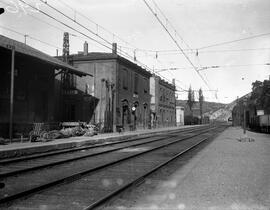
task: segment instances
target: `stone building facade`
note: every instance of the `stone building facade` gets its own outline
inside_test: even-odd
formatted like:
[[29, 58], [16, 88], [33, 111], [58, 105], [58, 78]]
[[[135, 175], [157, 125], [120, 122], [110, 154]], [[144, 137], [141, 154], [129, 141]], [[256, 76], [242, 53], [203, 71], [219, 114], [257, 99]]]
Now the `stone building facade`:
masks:
[[174, 82], [171, 84], [165, 81], [159, 77], [157, 76], [152, 76], [150, 79], [150, 93], [152, 97], [151, 98], [151, 126], [154, 127], [163, 127], [176, 126], [176, 107], [175, 101], [176, 103], [175, 94], [175, 87]]
[[111, 53], [90, 53], [86, 52], [79, 54], [69, 56], [69, 61], [73, 66], [86, 73], [93, 75], [93, 77], [78, 78], [77, 85], [83, 88], [97, 99], [97, 104], [94, 105], [94, 113], [91, 119], [91, 123], [98, 123], [103, 132], [108, 132], [115, 131], [117, 126], [121, 126], [126, 130], [142, 128], [147, 128], [150, 118], [150, 101], [149, 78], [151, 77], [151, 73], [132, 62], [118, 55], [117, 55], [116, 50]]

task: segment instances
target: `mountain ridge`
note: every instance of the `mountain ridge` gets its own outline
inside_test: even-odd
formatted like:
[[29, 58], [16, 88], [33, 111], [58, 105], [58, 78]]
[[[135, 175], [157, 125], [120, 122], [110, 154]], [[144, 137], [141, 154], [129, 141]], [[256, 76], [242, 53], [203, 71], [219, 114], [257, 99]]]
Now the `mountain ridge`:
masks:
[[[203, 104], [203, 116], [207, 116], [211, 120], [224, 121], [228, 121], [229, 118], [231, 118], [232, 114], [233, 107], [236, 105], [237, 101], [238, 100], [234, 100], [233, 102], [227, 104], [223, 103], [212, 102], [204, 101]], [[191, 112], [187, 104], [187, 100], [177, 100], [176, 104], [179, 106], [183, 106], [185, 109], [184, 115], [186, 116], [191, 115]], [[197, 100], [193, 107], [193, 116], [200, 116], [200, 112], [199, 103]]]

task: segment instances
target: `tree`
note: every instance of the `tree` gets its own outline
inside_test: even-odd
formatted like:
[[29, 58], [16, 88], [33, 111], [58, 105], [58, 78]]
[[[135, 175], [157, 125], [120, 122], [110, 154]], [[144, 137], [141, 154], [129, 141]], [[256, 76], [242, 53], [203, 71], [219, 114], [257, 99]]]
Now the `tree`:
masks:
[[264, 80], [262, 89], [262, 93], [261, 97], [260, 102], [263, 108], [266, 112], [268, 115], [270, 112], [270, 80]]
[[257, 109], [262, 109], [266, 111], [266, 112], [270, 112], [270, 80], [264, 80], [263, 82], [259, 81], [254, 81], [256, 82], [252, 83], [252, 91], [249, 104]]
[[188, 96], [187, 105], [188, 105], [191, 112], [191, 116], [193, 116], [193, 112], [192, 108], [195, 103], [194, 92], [191, 87], [190, 85], [188, 92]]
[[203, 111], [202, 107], [203, 109], [203, 104], [204, 98], [203, 93], [201, 87], [199, 90], [199, 97], [200, 111], [200, 123], [202, 124]]

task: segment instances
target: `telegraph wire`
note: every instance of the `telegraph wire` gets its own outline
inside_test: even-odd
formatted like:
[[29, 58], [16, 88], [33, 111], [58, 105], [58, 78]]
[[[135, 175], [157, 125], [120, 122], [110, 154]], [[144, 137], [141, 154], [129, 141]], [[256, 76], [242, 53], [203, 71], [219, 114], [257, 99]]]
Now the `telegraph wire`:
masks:
[[151, 7], [146, 1], [147, 0], [143, 0], [146, 5], [148, 8], [156, 18], [160, 24], [161, 24], [164, 29], [169, 35], [171, 38], [175, 43], [180, 50], [184, 56], [192, 66], [197, 73], [209, 89], [210, 89], [209, 85], [208, 84], [204, 78], [202, 76], [197, 69], [197, 68], [190, 59], [185, 53], [178, 43], [174, 38], [170, 32], [168, 30], [164, 24], [160, 19], [156, 13], [155, 13]]
[[208, 70], [206, 69], [221, 68], [227, 68], [240, 67], [255, 66], [265, 66], [270, 65], [270, 63], [265, 63], [263, 64], [247, 64], [231, 65], [221, 65], [215, 66], [208, 68], [201, 69], [198, 71]]
[[[28, 37], [27, 38], [37, 41], [46, 45], [54, 48], [59, 49], [61, 50], [62, 48], [56, 46], [48, 43], [36, 38], [29, 35], [26, 36]], [[5, 27], [0, 25], [0, 28], [3, 28], [4, 29], [12, 32], [22, 36], [25, 37], [26, 35], [26, 34], [22, 33], [10, 28]], [[145, 66], [144, 67], [149, 69], [149, 67], [148, 67], [142, 63], [140, 64]], [[122, 53], [118, 53], [123, 56], [125, 55]], [[126, 54], [128, 56], [132, 58], [130, 55]], [[167, 79], [166, 77], [165, 79]]]
[[[49, 2], [43, 2], [42, 0], [38, 0], [40, 1], [48, 6], [52, 9], [56, 11], [65, 17], [77, 24], [87, 30], [91, 33], [95, 35], [101, 39], [106, 42], [110, 45], [112, 45], [112, 43], [102, 37], [86, 27], [78, 22], [79, 21], [76, 21], [71, 18], [56, 8], [49, 4], [47, 3]], [[131, 56], [127, 53], [123, 51], [122, 55], [123, 54], [125, 54], [132, 59], [132, 56]], [[108, 48], [111, 49], [111, 47]], [[76, 31], [78, 32], [77, 29]], [[19, 0], [21, 1], [23, 0]], [[146, 66], [145, 64], [144, 66]]]
[[[113, 43], [110, 43], [110, 42], [99, 35], [86, 27], [85, 26], [81, 24], [77, 21], [71, 18], [56, 8], [49, 4], [47, 3], [49, 2], [45, 2], [41, 0], [38, 0], [45, 4], [49, 6], [52, 9], [63, 15], [65, 17], [82, 27], [87, 30], [91, 33], [97, 36], [101, 39], [105, 41], [106, 42], [111, 45]], [[139, 62], [141, 66], [142, 65], [145, 68], [151, 71], [151, 70], [147, 65], [143, 64], [140, 62], [138, 60], [138, 64]], [[131, 59], [133, 59], [133, 57], [127, 53], [123, 51], [122, 54], [122, 55], [124, 54], [130, 58]], [[164, 79], [168, 80], [167, 78]]]
[[[204, 66], [200, 69], [197, 70], [199, 71], [208, 70], [208, 69], [225, 68], [238, 67], [255, 66], [266, 66], [270, 65], [270, 61], [269, 63], [253, 64], [247, 64], [231, 65], [222, 65], [208, 66]], [[173, 67], [171, 68], [166, 68], [160, 69], [156, 69], [156, 72], [171, 71], [179, 70], [192, 69], [192, 67]]]
[[[65, 17], [82, 27], [87, 30], [91, 33], [97, 36], [101, 39], [108, 43], [108, 44], [112, 45], [113, 44], [96, 33], [89, 29], [83, 25], [81, 24], [77, 21], [71, 18], [56, 8], [46, 2], [41, 1], [43, 0], [38, 0], [40, 1], [48, 6], [52, 9], [63, 15]], [[133, 57], [127, 53], [123, 51], [122, 51], [122, 55], [124, 54], [130, 58], [132, 61]], [[144, 64], [140, 63], [142, 62], [136, 61], [139, 63], [147, 69], [151, 71], [151, 69]], [[76, 11], [76, 12], [82, 16], [86, 18], [90, 21], [93, 22], [93, 21], [80, 13]], [[70, 6], [65, 4], [67, 6], [71, 9]], [[94, 22], [95, 24], [99, 26], [98, 24]], [[76, 10], [72, 9], [73, 10], [75, 11]], [[119, 53], [120, 55], [121, 53], [121, 52]]]
[[[226, 52], [251, 51], [268, 50], [270, 50], [270, 48], [248, 48], [246, 49], [236, 49], [212, 50], [203, 50], [199, 51], [200, 55], [202, 53], [211, 53]], [[153, 54], [158, 53], [162, 55], [174, 55], [179, 54], [180, 50], [168, 50], [170, 49], [164, 50], [152, 50], [148, 49], [136, 48], [136, 51], [146, 52], [153, 53]], [[182, 49], [187, 53], [194, 53], [191, 51], [198, 50], [193, 48], [194, 49]], [[120, 47], [128, 49], [133, 50], [135, 49], [133, 48], [122, 46]]]
[[[35, 10], [50, 18], [64, 26], [74, 31], [75, 31], [80, 34], [95, 42], [96, 42], [104, 47], [110, 49], [108, 50], [112, 50], [111, 46], [107, 46], [107, 45], [102, 43], [98, 40], [95, 39], [80, 31], [71, 26], [70, 26], [62, 21], [58, 20], [58, 19], [51, 15], [46, 12], [43, 11], [38, 8], [35, 7], [28, 3], [23, 0], [19, 0], [19, 1]], [[138, 63], [148, 70], [151, 71], [152, 71], [148, 66], [138, 61], [136, 62]], [[123, 51], [123, 53], [118, 53], [124, 56], [124, 54], [128, 55], [128, 57], [133, 58], [129, 54]], [[161, 75], [159, 76], [163, 77], [165, 80], [169, 81], [169, 80]], [[42, 2], [45, 3], [46, 5], [46, 2]]]
[[93, 38], [78, 30], [59, 20], [51, 15], [50, 15], [47, 13], [43, 11], [38, 8], [33, 7], [32, 5], [28, 3], [23, 0], [18, 0], [21, 2], [35, 10], [36, 10], [48, 17], [61, 24], [72, 30], [73, 30], [82, 35], [93, 41], [98, 43], [104, 47], [110, 49], [111, 51], [111, 47], [108, 46]]
[[[40, 22], [52, 27], [53, 28], [57, 29], [59, 31], [63, 32], [67, 32], [67, 30], [65, 30], [55, 25], [50, 23], [35, 16], [29, 13], [27, 15]], [[84, 38], [84, 37], [77, 35], [79, 34], [74, 34], [69, 31], [68, 30], [69, 35], [78, 39], [82, 41], [88, 40], [88, 38]], [[5, 2], [2, 2], [6, 5], [8, 6], [12, 6], [11, 5]], [[97, 47], [100, 47], [94, 43], [91, 43]], [[56, 47], [54, 48], [62, 50], [62, 48], [58, 48]], [[24, 34], [19, 34], [24, 36], [26, 35]], [[45, 44], [48, 45], [48, 44], [49, 43]], [[40, 41], [42, 42], [41, 39]], [[92, 39], [91, 41], [93, 41]]]
[[[58, 1], [60, 2], [72, 10], [88, 20], [89, 21], [96, 25], [96, 26], [101, 28], [116, 37], [117, 37], [125, 43], [130, 45], [131, 47], [132, 45], [113, 33], [109, 31], [89, 18], [71, 7], [67, 4], [65, 3], [61, 0]], [[253, 36], [235, 40], [219, 43], [211, 45], [198, 48], [198, 50], [217, 46], [231, 43], [259, 37], [269, 35], [270, 33], [264, 33], [266, 34], [261, 34]], [[39, 0], [40, 1], [48, 6], [66, 17], [79, 25], [87, 30], [89, 30], [89, 29], [78, 23], [76, 20], [69, 17], [51, 5], [46, 2]], [[174, 28], [172, 24], [159, 7], [154, 0], [152, 0], [152, 1], [155, 6], [160, 12], [166, 20], [166, 22], [170, 24], [172, 28]], [[186, 45], [193, 54], [194, 49], [190, 48], [188, 44], [187, 44], [176, 30], [174, 30], [175, 32]], [[96, 33], [91, 30], [90, 31], [91, 33], [97, 36], [109, 44], [111, 44], [110, 42], [98, 35], [98, 32]], [[156, 16], [157, 18], [157, 14], [156, 13], [152, 13]], [[141, 50], [142, 49], [134, 48], [137, 50]], [[162, 52], [160, 51], [151, 51], [154, 52]], [[143, 1], [147, 4], [145, 0]]]
[[110, 31], [96, 22], [91, 19], [82, 13], [68, 5], [68, 4], [61, 0], [58, 0], [56, 1], [61, 3], [73, 11], [77, 14], [78, 14], [89, 21], [90, 22], [94, 24], [94, 26], [95, 24], [97, 28], [101, 28], [102, 29], [108, 33], [112, 35], [112, 36], [117, 38], [127, 45], [128, 45], [132, 46], [136, 48], [136, 47], [122, 38], [116, 34]]
[[105, 42], [110, 45], [112, 45], [112, 43], [102, 37], [88, 28], [81, 24], [75, 20], [71, 18], [67, 15], [56, 8], [47, 2], [48, 1], [44, 2], [43, 0], [38, 0], [41, 2], [46, 5], [50, 8], [59, 13], [65, 17], [72, 21], [76, 24], [80, 26], [94, 35], [101, 39]]
[[[195, 56], [197, 60], [198, 65], [200, 66], [200, 69], [204, 69], [203, 68], [201, 64], [200, 57], [198, 55], [198, 51], [197, 51]], [[210, 83], [208, 79], [204, 73], [205, 78], [209, 85], [209, 83]], [[219, 100], [217, 96], [217, 92], [215, 92], [215, 96], [214, 97], [218, 100]]]
[[223, 42], [210, 45], [206, 46], [204, 46], [197, 49], [199, 50], [209, 48], [219, 46], [233, 43], [246, 40], [251, 39], [252, 39], [264, 36], [270, 35], [270, 32], [266, 33], [256, 35], [243, 38], [230, 41], [227, 41]]
[[[96, 42], [101, 45], [109, 49], [110, 50], [112, 50], [111, 46], [108, 46], [93, 38], [78, 30], [68, 25], [62, 21], [61, 21], [49, 14], [39, 9], [34, 7], [30, 4], [26, 2], [23, 0], [18, 0], [21, 2], [35, 10], [36, 10], [48, 17], [61, 24], [69, 28], [70, 29], [71, 29], [84, 36], [91, 40]], [[48, 3], [44, 2], [42, 2], [46, 4]], [[60, 13], [62, 12], [60, 11], [59, 11]]]
[[[41, 22], [54, 28], [62, 32], [66, 32], [67, 31], [63, 29], [50, 23], [39, 18], [29, 13], [27, 13], [27, 15], [39, 21], [40, 22]], [[5, 2], [1, 2], [4, 4], [8, 6], [12, 6], [11, 5]], [[70, 33], [68, 33], [73, 36], [75, 35]]]
[[[229, 52], [240, 52], [253, 51], [270, 50], [270, 48], [251, 48], [247, 49], [239, 49], [223, 50], [205, 50], [199, 51], [198, 50], [199, 54], [206, 53], [221, 53], [226, 52], [224, 53]], [[177, 50], [162, 50], [158, 51], [154, 51], [157, 52], [161, 55], [176, 55], [181, 51]], [[193, 53], [189, 51], [191, 50], [185, 49], [183, 50], [187, 52], [185, 53]]]
[[0, 28], [3, 28], [4, 29], [20, 35], [24, 37], [26, 37], [33, 40], [37, 41], [48, 46], [61, 50], [63, 48], [59, 47], [56, 46], [41, 40], [30, 35], [26, 34], [24, 34], [13, 29], [3, 26], [0, 25]]
[[[191, 49], [191, 48], [184, 40], [181, 36], [175, 29], [174, 27], [163, 12], [160, 8], [156, 3], [154, 0], [152, 0], [152, 1], [155, 6], [163, 16], [165, 18], [166, 22], [166, 24], [169, 23], [173, 29], [175, 33], [175, 36], [178, 35], [182, 41], [189, 49], [185, 49], [185, 51], [189, 51], [188, 52], [193, 54], [194, 53], [194, 49]], [[188, 92], [188, 90], [183, 89], [183, 92]], [[156, 56], [157, 58], [157, 53], [158, 53], [156, 50]], [[200, 63], [199, 61], [199, 65], [201, 66]], [[180, 82], [179, 80], [176, 81]], [[199, 60], [198, 56], [197, 57]]]
[[154, 0], [152, 0], [152, 1], [155, 6], [159, 11], [165, 19], [167, 24], [168, 22], [170, 26], [171, 26], [175, 33], [175, 35], [179, 36], [179, 37], [184, 44], [192, 51], [193, 51], [191, 47], [186, 43], [188, 42], [185, 42], [185, 41], [175, 28], [170, 21], [163, 12]]
[[4, 29], [12, 32], [18, 34], [22, 36], [23, 36], [27, 35], [20, 32], [14, 30], [6, 27], [4, 26], [0, 26], [0, 27]]
[[[175, 37], [177, 34], [177, 32], [168, 19], [159, 7], [154, 0], [152, 0], [152, 1], [157, 9], [159, 10], [165, 19], [166, 21], [166, 25], [168, 21], [169, 25], [170, 24], [173, 29], [175, 33]], [[197, 71], [197, 67], [195, 70], [199, 75], [204, 82], [207, 86], [210, 89], [209, 85], [205, 78], [203, 78], [201, 74]], [[191, 51], [192, 53], [193, 51], [189, 46], [183, 39], [179, 34], [178, 35], [180, 38], [187, 46]], [[181, 51], [182, 50], [180, 46], [176, 40], [171, 36], [171, 38], [175, 41], [178, 46], [178, 49], [179, 47]], [[163, 26], [166, 30], [167, 29], [166, 31], [169, 32], [168, 30], [166, 26], [164, 27], [164, 23]], [[158, 20], [159, 19], [156, 13], [155, 16]], [[184, 54], [183, 50], [182, 52], [186, 57], [187, 59], [188, 57], [188, 56]], [[196, 66], [190, 61], [192, 60], [188, 60], [193, 64], [191, 65]], [[196, 53], [197, 58], [198, 58], [198, 54]], [[161, 20], [160, 22], [162, 22]], [[199, 64], [200, 66], [200, 63]]]

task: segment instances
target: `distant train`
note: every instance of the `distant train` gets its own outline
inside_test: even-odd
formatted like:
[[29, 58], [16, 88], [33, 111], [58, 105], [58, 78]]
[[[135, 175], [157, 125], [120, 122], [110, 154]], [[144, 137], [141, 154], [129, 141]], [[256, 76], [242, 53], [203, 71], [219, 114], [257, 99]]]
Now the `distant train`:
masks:
[[258, 116], [254, 116], [250, 117], [249, 121], [248, 125], [249, 123], [249, 127], [252, 131], [253, 130], [266, 133], [270, 133], [270, 115], [262, 115]]

